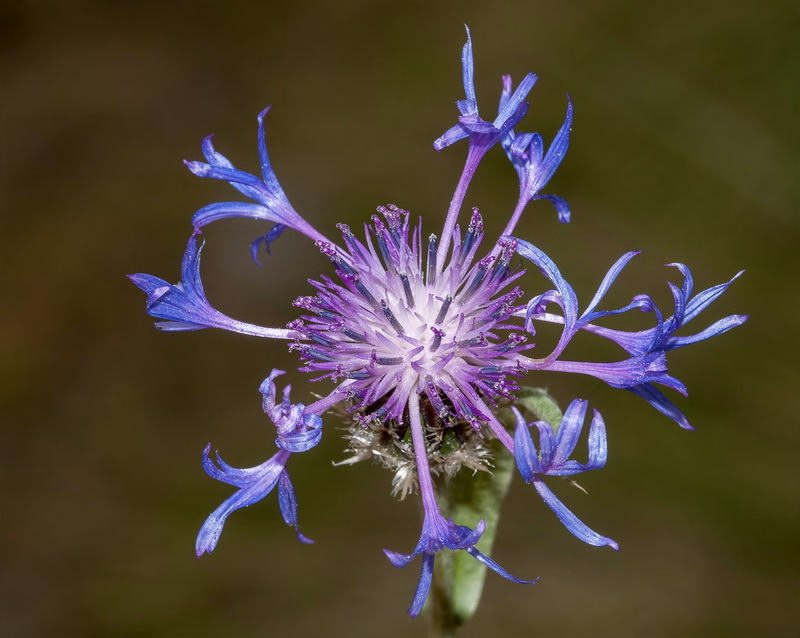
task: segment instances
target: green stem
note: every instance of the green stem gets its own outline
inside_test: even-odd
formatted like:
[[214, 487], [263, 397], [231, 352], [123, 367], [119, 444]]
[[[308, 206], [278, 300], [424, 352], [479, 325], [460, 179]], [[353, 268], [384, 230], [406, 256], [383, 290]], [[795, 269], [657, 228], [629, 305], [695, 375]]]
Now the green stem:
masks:
[[452, 597], [452, 575], [453, 567], [452, 554], [446, 551], [441, 551], [435, 560], [430, 600], [430, 625], [429, 638], [454, 638], [456, 634], [457, 622]]

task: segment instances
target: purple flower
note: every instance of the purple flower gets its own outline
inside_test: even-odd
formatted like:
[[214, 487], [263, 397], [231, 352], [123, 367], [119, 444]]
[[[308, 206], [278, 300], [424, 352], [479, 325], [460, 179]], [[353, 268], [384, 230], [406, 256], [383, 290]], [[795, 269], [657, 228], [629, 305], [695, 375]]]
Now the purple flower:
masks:
[[578, 442], [584, 422], [588, 403], [584, 400], [573, 400], [565, 413], [559, 427], [555, 431], [551, 425], [543, 421], [533, 423], [539, 431], [540, 451], [536, 449], [529, 431], [529, 427], [518, 410], [513, 408], [517, 422], [515, 436], [517, 466], [524, 480], [533, 485], [544, 501], [555, 513], [568, 530], [579, 539], [591, 545], [609, 546], [618, 551], [619, 547], [616, 542], [595, 532], [578, 519], [554, 494], [542, 480], [540, 476], [572, 476], [579, 473], [604, 467], [607, 457], [607, 442], [604, 422], [599, 412], [595, 409], [588, 440], [588, 462], [583, 464], [569, 458]]
[[[514, 402], [520, 379], [535, 371], [572, 372], [596, 377], [611, 386], [631, 390], [685, 427], [689, 423], [653, 384], [686, 392], [683, 384], [668, 373], [666, 352], [722, 334], [747, 319], [740, 315], [729, 316], [688, 337], [674, 333], [708, 307], [732, 282], [713, 287], [692, 298], [692, 276], [682, 264], [683, 288], [671, 284], [676, 310], [666, 319], [647, 295], [637, 295], [622, 309], [597, 309], [619, 273], [637, 253], [626, 253], [608, 270], [591, 302], [580, 312], [577, 295], [550, 258], [530, 242], [510, 236], [528, 202], [545, 197], [554, 203], [563, 222], [570, 218], [563, 199], [539, 194], [562, 161], [569, 142], [573, 110], [570, 100], [565, 121], [546, 153], [541, 135], [513, 132], [528, 108], [525, 99], [537, 78], [529, 72], [515, 91], [505, 75], [498, 116], [489, 123], [479, 115], [473, 79], [472, 41], [469, 34], [462, 56], [465, 99], [458, 102], [460, 121], [435, 142], [437, 150], [467, 138], [467, 157], [440, 233], [426, 235], [421, 221], [412, 224], [410, 213], [393, 205], [379, 207], [361, 237], [340, 223], [341, 242], [328, 239], [292, 208], [267, 158], [263, 111], [258, 117], [257, 139], [262, 177], [238, 170], [205, 139], [202, 147], [206, 162], [186, 162], [193, 174], [226, 181], [250, 201], [214, 203], [199, 210], [192, 219], [194, 229], [185, 252], [180, 282], [174, 285], [148, 274], [131, 275], [133, 282], [147, 293], [146, 312], [160, 320], [155, 325], [164, 330], [193, 330], [212, 327], [286, 341], [302, 362], [299, 369], [321, 383], [321, 398], [308, 406], [290, 401], [288, 385], [278, 402], [273, 371], [261, 386], [265, 411], [277, 429], [277, 451], [265, 464], [238, 470], [204, 452], [202, 465], [210, 476], [239, 488], [203, 524], [197, 542], [198, 555], [213, 550], [229, 513], [262, 499], [277, 486], [282, 514], [287, 523], [297, 527], [297, 504], [285, 467], [291, 455], [308, 450], [320, 441], [323, 414], [334, 406], [350, 425], [348, 438], [356, 460], [374, 458], [395, 471], [395, 490], [403, 495], [418, 487], [424, 511], [423, 531], [412, 554], [385, 553], [399, 567], [421, 555], [422, 573], [409, 613], [418, 614], [430, 589], [435, 555], [440, 549], [464, 550], [505, 578], [521, 582], [475, 547], [485, 524], [471, 529], [443, 516], [436, 501], [432, 475], [451, 476], [461, 468], [486, 471], [491, 454], [487, 442], [496, 438], [515, 458], [520, 471], [573, 534], [589, 544], [617, 547], [615, 542], [590, 530], [543, 483], [542, 476], [564, 476], [602, 467], [607, 459], [604, 421], [596, 411], [589, 432], [589, 458], [585, 465], [570, 459], [585, 419], [586, 401], [573, 401], [557, 431], [540, 421], [538, 452], [519, 412], [513, 437], [497, 416], [502, 408]], [[262, 243], [268, 248], [288, 228], [308, 236], [330, 261], [333, 269], [310, 283], [312, 288], [293, 302], [302, 314], [285, 328], [264, 328], [232, 319], [209, 305], [200, 278], [199, 229], [216, 220], [235, 217], [254, 218], [272, 225], [251, 247], [254, 260]], [[478, 209], [462, 216], [464, 197], [477, 167], [489, 149], [500, 142], [519, 177], [520, 197], [503, 233], [484, 248], [484, 225]], [[562, 354], [580, 330], [614, 341], [625, 353], [617, 362], [570, 361]], [[650, 313], [656, 325], [636, 333], [601, 327], [596, 321], [636, 309]], [[538, 358], [529, 356], [538, 320], [562, 325], [561, 337], [551, 352]], [[553, 286], [526, 297], [520, 286], [525, 271], [513, 263], [516, 254], [535, 266]]]

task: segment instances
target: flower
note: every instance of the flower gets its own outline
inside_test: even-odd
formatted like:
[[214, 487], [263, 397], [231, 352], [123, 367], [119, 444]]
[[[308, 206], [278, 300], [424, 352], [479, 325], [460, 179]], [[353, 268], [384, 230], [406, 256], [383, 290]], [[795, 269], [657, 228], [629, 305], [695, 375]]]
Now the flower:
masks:
[[600, 546], [607, 545], [618, 551], [619, 547], [616, 542], [593, 531], [578, 519], [555, 495], [539, 476], [569, 476], [604, 467], [607, 457], [607, 442], [604, 422], [599, 412], [595, 409], [590, 428], [588, 444], [588, 462], [584, 464], [569, 459], [578, 441], [584, 422], [588, 403], [584, 400], [574, 400], [567, 409], [557, 430], [547, 422], [539, 421], [532, 423], [538, 428], [540, 439], [540, 451], [536, 449], [529, 431], [530, 425], [526, 424], [521, 414], [516, 408], [512, 408], [516, 418], [515, 442], [516, 446], [515, 457], [520, 474], [527, 483], [532, 483], [544, 501], [555, 513], [568, 530], [579, 539], [591, 545]]
[[201, 527], [196, 543], [196, 552], [198, 557], [205, 553], [210, 553], [216, 547], [226, 519], [234, 511], [264, 499], [278, 484], [280, 509], [286, 524], [296, 528], [298, 539], [306, 543], [314, 542], [299, 533], [297, 514], [297, 503], [286, 465], [292, 453], [305, 451], [315, 446], [321, 439], [321, 418], [313, 413], [308, 413], [302, 403], [291, 404], [289, 397], [291, 386], [286, 386], [281, 404], [275, 402], [276, 393], [274, 378], [286, 372], [274, 369], [262, 384], [260, 391], [263, 396], [263, 409], [273, 422], [278, 432], [276, 441], [279, 451], [265, 462], [255, 467], [242, 469], [232, 467], [223, 461], [217, 452], [217, 465], [209, 457], [211, 443], [204, 449], [202, 463], [204, 469], [212, 478], [235, 486], [240, 489], [225, 501], [209, 516]]
[[[280, 507], [287, 524], [297, 527], [297, 505], [286, 468], [291, 455], [309, 450], [321, 439], [323, 415], [334, 408], [350, 422], [351, 461], [373, 457], [396, 472], [394, 486], [401, 496], [418, 487], [424, 510], [422, 533], [412, 554], [385, 552], [396, 567], [422, 556], [422, 574], [408, 613], [419, 613], [430, 589], [435, 556], [442, 548], [465, 551], [505, 578], [524, 583], [475, 548], [486, 527], [482, 521], [473, 530], [445, 517], [437, 503], [432, 476], [452, 476], [460, 467], [486, 471], [491, 455], [486, 443], [495, 438], [515, 458], [522, 477], [534, 487], [571, 533], [588, 544], [618, 547], [616, 542], [589, 529], [545, 486], [542, 476], [565, 476], [602, 467], [606, 461], [606, 436], [602, 416], [595, 410], [589, 432], [589, 459], [585, 465], [569, 459], [579, 437], [587, 408], [585, 400], [571, 403], [558, 429], [538, 421], [539, 451], [533, 444], [528, 425], [515, 409], [517, 427], [513, 437], [497, 415], [515, 401], [520, 379], [535, 371], [570, 372], [593, 376], [614, 387], [630, 390], [685, 427], [692, 427], [654, 383], [686, 393], [683, 384], [668, 373], [667, 352], [719, 335], [747, 320], [742, 314], [728, 317], [689, 337], [674, 333], [705, 310], [734, 280], [709, 289], [692, 298], [692, 278], [686, 266], [674, 265], [685, 275], [682, 289], [671, 284], [676, 311], [667, 319], [647, 295], [636, 295], [627, 306], [613, 310], [596, 310], [618, 275], [637, 253], [625, 253], [607, 272], [591, 302], [580, 314], [577, 295], [553, 261], [537, 247], [512, 233], [528, 202], [544, 198], [554, 203], [561, 221], [569, 221], [570, 211], [562, 198], [540, 194], [565, 156], [574, 108], [569, 100], [566, 118], [546, 154], [542, 135], [513, 131], [529, 108], [526, 99], [537, 78], [530, 72], [514, 91], [510, 76], [504, 76], [499, 112], [491, 123], [480, 116], [474, 84], [472, 40], [468, 30], [462, 57], [465, 99], [458, 101], [459, 121], [433, 144], [438, 151], [466, 138], [467, 157], [440, 234], [424, 235], [422, 222], [412, 223], [408, 212], [394, 205], [380, 206], [360, 239], [347, 225], [339, 224], [342, 241], [330, 240], [293, 209], [268, 160], [264, 126], [266, 109], [258, 115], [257, 141], [262, 170], [261, 178], [237, 169], [205, 139], [201, 148], [207, 162], [185, 162], [194, 175], [226, 181], [248, 200], [205, 205], [191, 218], [194, 228], [185, 251], [180, 282], [174, 285], [148, 274], [131, 275], [132, 282], [147, 293], [146, 310], [164, 330], [221, 329], [286, 341], [302, 362], [299, 369], [325, 384], [322, 397], [309, 405], [290, 403], [288, 386], [277, 403], [274, 377], [284, 373], [274, 370], [261, 386], [265, 412], [276, 426], [278, 451], [260, 466], [240, 470], [209, 458], [210, 446], [203, 452], [203, 467], [210, 476], [239, 488], [204, 522], [197, 540], [197, 555], [213, 551], [228, 515], [261, 499], [278, 486]], [[272, 223], [271, 229], [251, 244], [253, 258], [289, 229], [307, 236], [331, 262], [333, 271], [310, 283], [314, 290], [293, 301], [302, 314], [285, 328], [266, 328], [237, 321], [215, 309], [206, 298], [200, 278], [200, 230], [210, 222], [239, 216]], [[519, 199], [502, 234], [481, 251], [485, 233], [478, 208], [459, 222], [466, 191], [481, 160], [498, 142], [505, 150], [519, 178]], [[606, 362], [565, 360], [562, 353], [580, 330], [614, 341], [626, 354], [619, 361]], [[656, 324], [644, 331], [628, 332], [598, 325], [596, 321], [636, 309], [650, 313]], [[553, 350], [541, 357], [528, 357], [539, 320], [563, 325], [560, 338]], [[535, 266], [554, 287], [526, 299], [520, 284], [526, 271], [513, 263], [516, 255]], [[554, 304], [561, 313], [548, 312]]]

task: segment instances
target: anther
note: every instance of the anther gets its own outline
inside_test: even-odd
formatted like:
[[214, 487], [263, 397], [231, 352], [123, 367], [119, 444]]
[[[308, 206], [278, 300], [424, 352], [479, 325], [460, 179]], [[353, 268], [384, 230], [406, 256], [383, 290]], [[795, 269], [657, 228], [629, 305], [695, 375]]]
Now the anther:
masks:
[[399, 335], [403, 335], [405, 331], [389, 307], [387, 302], [383, 299], [380, 303], [383, 312], [386, 318]]
[[437, 261], [436, 263], [437, 247], [437, 236], [432, 233], [429, 237], [426, 283], [429, 287], [434, 284], [436, 279], [436, 269]]
[[449, 308], [452, 302], [452, 297], [448, 295], [444, 298], [443, 304], [434, 322], [436, 325], [441, 324], [444, 319]]
[[442, 339], [445, 335], [445, 332], [436, 328], [437, 327], [431, 327], [432, 332], [434, 333], [434, 337], [431, 343], [430, 348], [430, 352], [435, 352], [441, 344]]
[[401, 280], [405, 294], [407, 304], [408, 308], [414, 308], [414, 299], [410, 284], [409, 278], [406, 273], [400, 273], [399, 276]]

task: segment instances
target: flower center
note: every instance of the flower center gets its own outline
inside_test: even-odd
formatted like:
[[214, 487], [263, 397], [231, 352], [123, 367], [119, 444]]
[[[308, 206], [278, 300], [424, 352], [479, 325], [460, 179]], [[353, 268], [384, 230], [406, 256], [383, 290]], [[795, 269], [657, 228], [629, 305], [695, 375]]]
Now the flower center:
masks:
[[378, 209], [387, 222], [376, 216], [363, 244], [346, 226], [340, 225], [347, 251], [322, 242], [318, 244], [334, 265], [340, 284], [327, 277], [313, 284], [318, 294], [296, 299], [295, 305], [313, 313], [288, 324], [303, 337], [293, 345], [307, 363], [303, 370], [323, 373], [316, 378], [352, 379], [346, 388], [363, 408], [390, 394], [377, 418], [387, 416], [402, 421], [402, 408], [410, 391], [424, 392], [440, 416], [450, 414], [477, 423], [482, 421], [478, 395], [505, 396], [514, 388], [504, 380], [508, 374], [515, 374], [514, 354], [523, 348], [524, 337], [510, 332], [503, 341], [500, 333], [519, 327], [507, 322], [519, 308], [514, 304], [522, 293], [520, 289], [505, 290], [523, 272], [508, 269], [514, 249], [512, 242], [500, 244], [498, 253], [473, 262], [483, 234], [482, 220], [476, 209], [462, 239], [456, 228], [450, 261], [441, 268], [436, 262], [437, 237], [430, 235], [424, 261], [420, 227], [409, 228], [408, 212], [392, 207]]

